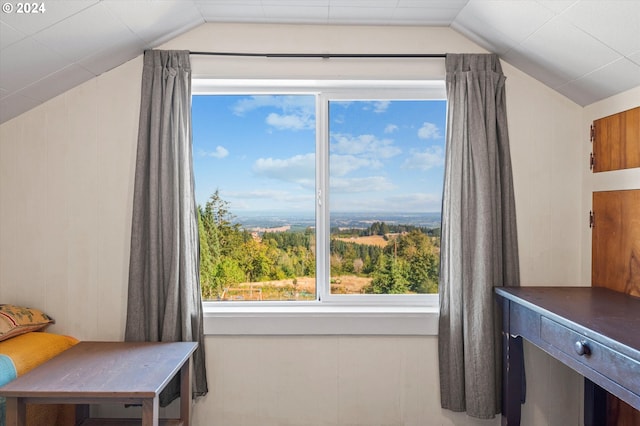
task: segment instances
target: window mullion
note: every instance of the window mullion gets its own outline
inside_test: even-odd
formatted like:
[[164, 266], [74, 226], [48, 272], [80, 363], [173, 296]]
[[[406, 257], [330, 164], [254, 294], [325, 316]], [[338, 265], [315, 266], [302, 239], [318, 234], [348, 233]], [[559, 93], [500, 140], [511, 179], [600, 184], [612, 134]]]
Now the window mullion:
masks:
[[328, 99], [322, 92], [316, 95], [316, 251], [316, 290], [318, 300], [323, 301], [330, 295], [329, 270], [329, 249], [330, 233], [328, 197], [329, 183], [329, 146], [328, 123]]

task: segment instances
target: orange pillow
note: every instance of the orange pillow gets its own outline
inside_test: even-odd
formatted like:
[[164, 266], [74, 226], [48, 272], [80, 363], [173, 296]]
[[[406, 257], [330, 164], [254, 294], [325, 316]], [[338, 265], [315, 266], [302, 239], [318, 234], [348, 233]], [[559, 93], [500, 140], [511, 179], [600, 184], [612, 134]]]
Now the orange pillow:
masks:
[[36, 309], [23, 307], [7, 304], [0, 304], [0, 341], [8, 339], [14, 336], [26, 333], [32, 331], [41, 330], [54, 323], [53, 319], [41, 311]]

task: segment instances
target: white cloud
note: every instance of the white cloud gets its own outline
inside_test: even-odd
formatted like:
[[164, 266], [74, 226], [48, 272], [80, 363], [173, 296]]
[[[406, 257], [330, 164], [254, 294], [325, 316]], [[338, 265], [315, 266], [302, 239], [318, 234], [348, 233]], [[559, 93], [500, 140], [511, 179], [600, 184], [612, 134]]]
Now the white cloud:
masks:
[[247, 210], [308, 210], [313, 207], [315, 200], [315, 188], [312, 187], [292, 192], [284, 190], [268, 189], [270, 190], [232, 191], [224, 193], [225, 199], [232, 200], [234, 209]]
[[379, 101], [356, 101], [363, 106], [361, 106], [362, 110], [367, 111], [372, 111], [375, 113], [382, 113], [386, 112], [392, 101], [386, 100], [381, 100]]
[[315, 122], [312, 116], [300, 114], [296, 115], [281, 115], [276, 113], [272, 113], [267, 116], [266, 121], [267, 124], [274, 127], [279, 130], [296, 130], [311, 129], [315, 128]]
[[232, 110], [235, 115], [242, 116], [246, 113], [253, 110], [260, 108], [269, 106], [273, 106], [278, 103], [276, 98], [272, 96], [252, 96], [250, 97], [242, 98], [233, 105]]
[[398, 126], [394, 124], [388, 124], [385, 128], [383, 132], [387, 134], [392, 133], [398, 130]]
[[441, 146], [434, 146], [432, 147], [428, 147], [426, 150], [417, 152], [412, 152], [410, 157], [403, 163], [402, 167], [406, 169], [419, 169], [425, 171], [437, 167], [444, 166], [444, 152]]
[[308, 202], [315, 199], [313, 191], [308, 193], [293, 193], [283, 190], [252, 190], [254, 191], [232, 192], [224, 194], [237, 199], [241, 199], [256, 200], [256, 199], [277, 201], [280, 202], [286, 202], [306, 200]]
[[380, 161], [373, 159], [362, 158], [351, 155], [345, 155], [333, 154], [330, 158], [330, 172], [331, 176], [343, 176], [353, 171], [363, 168], [368, 168], [379, 169], [384, 165]]
[[243, 115], [247, 112], [264, 107], [270, 107], [277, 108], [284, 111], [294, 109], [315, 110], [315, 99], [311, 96], [301, 96], [297, 95], [287, 96], [258, 95], [243, 97], [234, 104], [233, 109], [233, 113], [236, 115]]
[[350, 155], [360, 155], [375, 159], [384, 158], [390, 158], [401, 153], [401, 149], [394, 145], [392, 139], [379, 139], [373, 135], [361, 135], [354, 137], [348, 134], [343, 134], [335, 133], [331, 135], [332, 142], [330, 148], [332, 153]]
[[421, 139], [437, 139], [441, 137], [438, 127], [434, 123], [425, 122], [422, 126], [418, 131], [418, 137]]
[[292, 183], [296, 183], [306, 187], [315, 185], [315, 153], [299, 155], [284, 159], [264, 158], [257, 159], [252, 169], [255, 174], [269, 178]]
[[392, 101], [385, 100], [387, 101], [377, 101], [373, 103], [374, 107], [374, 112], [377, 113], [381, 113], [385, 112], [388, 108], [391, 102]]
[[426, 193], [412, 193], [410, 194], [401, 194], [387, 198], [389, 205], [401, 206], [404, 211], [441, 211], [442, 194]]
[[229, 155], [229, 151], [225, 148], [222, 146], [217, 145], [214, 151], [201, 151], [199, 155], [204, 156], [211, 157], [221, 159], [226, 157]]
[[242, 116], [251, 111], [263, 108], [277, 109], [280, 112], [270, 112], [265, 119], [266, 124], [273, 127], [278, 130], [296, 130], [311, 129], [315, 128], [315, 98], [312, 96], [293, 95], [287, 96], [258, 95], [252, 96], [244, 97], [236, 102], [232, 108], [235, 115]]
[[340, 194], [339, 201], [335, 203], [335, 208], [339, 210], [363, 211], [373, 211], [380, 212], [384, 211], [397, 213], [399, 209], [404, 212], [436, 212], [441, 210], [441, 194], [413, 192], [415, 193], [406, 193], [384, 197], [359, 196], [353, 193], [346, 193]]
[[256, 190], [236, 192], [233, 191], [225, 193], [225, 196], [241, 199], [282, 199], [286, 198], [289, 193], [287, 191], [279, 190], [273, 190]]
[[350, 193], [380, 191], [394, 190], [395, 186], [383, 176], [370, 176], [372, 177], [354, 178], [344, 178], [332, 177], [330, 180], [330, 188], [332, 191], [345, 193], [346, 192]]

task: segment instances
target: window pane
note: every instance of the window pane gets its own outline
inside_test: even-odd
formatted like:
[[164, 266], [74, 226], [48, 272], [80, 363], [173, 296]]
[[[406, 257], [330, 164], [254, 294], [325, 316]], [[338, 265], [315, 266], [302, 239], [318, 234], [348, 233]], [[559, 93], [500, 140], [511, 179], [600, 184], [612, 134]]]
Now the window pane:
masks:
[[330, 166], [330, 269], [332, 294], [402, 294], [437, 293], [439, 263], [441, 204], [443, 178], [446, 101], [386, 100], [360, 101], [333, 101], [329, 102]]
[[315, 147], [316, 142], [315, 119], [315, 96], [311, 95], [198, 95], [193, 97], [193, 157], [197, 199], [200, 215], [200, 274], [203, 300], [315, 300]]

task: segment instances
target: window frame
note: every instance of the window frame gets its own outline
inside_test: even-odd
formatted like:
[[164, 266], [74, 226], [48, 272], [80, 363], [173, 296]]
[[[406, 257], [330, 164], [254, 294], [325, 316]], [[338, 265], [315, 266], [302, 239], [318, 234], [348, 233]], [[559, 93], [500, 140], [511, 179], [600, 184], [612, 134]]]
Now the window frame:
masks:
[[268, 79], [214, 79], [193, 77], [192, 82], [192, 95], [315, 95], [316, 103], [316, 235], [317, 264], [323, 266], [316, 269], [316, 301], [267, 301], [255, 302], [227, 301], [223, 302], [203, 301], [205, 335], [262, 335], [266, 334], [283, 335], [332, 335], [336, 334], [357, 335], [437, 335], [437, 330], [439, 294], [406, 295], [331, 295], [329, 283], [330, 275], [329, 249], [330, 235], [329, 208], [329, 102], [347, 100], [361, 101], [374, 100], [446, 100], [445, 80], [312, 80]]

